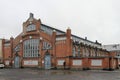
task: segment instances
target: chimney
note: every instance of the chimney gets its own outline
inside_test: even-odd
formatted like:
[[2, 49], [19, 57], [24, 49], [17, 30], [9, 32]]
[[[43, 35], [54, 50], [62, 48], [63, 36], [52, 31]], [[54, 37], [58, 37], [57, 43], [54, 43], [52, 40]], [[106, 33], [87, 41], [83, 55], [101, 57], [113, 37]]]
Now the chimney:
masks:
[[33, 18], [34, 16], [34, 14], [32, 13], [30, 13], [30, 18]]
[[68, 26], [68, 28], [66, 32], [68, 38], [70, 39], [71, 37], [71, 30]]
[[98, 43], [97, 39], [96, 42], [97, 43]]
[[87, 37], [85, 37], [85, 40], [87, 40]]

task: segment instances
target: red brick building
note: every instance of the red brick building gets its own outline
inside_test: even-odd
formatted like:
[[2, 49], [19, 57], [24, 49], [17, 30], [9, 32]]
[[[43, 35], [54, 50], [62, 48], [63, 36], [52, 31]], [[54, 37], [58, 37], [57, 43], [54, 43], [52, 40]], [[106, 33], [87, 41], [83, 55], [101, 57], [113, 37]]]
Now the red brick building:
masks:
[[108, 45], [103, 45], [103, 48], [112, 53], [114, 53], [114, 56], [118, 58], [119, 64], [120, 67], [120, 44], [110, 44]]
[[37, 67], [46, 69], [57, 68], [61, 68], [78, 69], [110, 69], [108, 68], [116, 69], [118, 66], [118, 61], [115, 57], [110, 55], [109, 52], [104, 49], [102, 49], [102, 45], [96, 41], [97, 42], [94, 42], [87, 40], [87, 38], [84, 39], [82, 38], [71, 34], [71, 30], [69, 27], [65, 32], [46, 25], [41, 23], [41, 21], [40, 19], [36, 20], [31, 12], [29, 17], [26, 22], [23, 23], [23, 31], [15, 38], [11, 37], [10, 40], [2, 39], [1, 40], [1, 56], [0, 54], [1, 60], [6, 66], [7, 67], [11, 66], [16, 68], [25, 67]]

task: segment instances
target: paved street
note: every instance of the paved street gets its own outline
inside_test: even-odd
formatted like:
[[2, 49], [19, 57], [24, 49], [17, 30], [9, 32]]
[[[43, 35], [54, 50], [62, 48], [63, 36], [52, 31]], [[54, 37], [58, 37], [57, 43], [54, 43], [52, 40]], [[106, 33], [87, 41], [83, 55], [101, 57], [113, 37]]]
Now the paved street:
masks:
[[114, 71], [109, 71], [95, 70], [81, 71], [65, 70], [44, 70], [34, 69], [27, 68], [23, 69], [0, 69], [0, 80], [120, 80], [120, 70]]

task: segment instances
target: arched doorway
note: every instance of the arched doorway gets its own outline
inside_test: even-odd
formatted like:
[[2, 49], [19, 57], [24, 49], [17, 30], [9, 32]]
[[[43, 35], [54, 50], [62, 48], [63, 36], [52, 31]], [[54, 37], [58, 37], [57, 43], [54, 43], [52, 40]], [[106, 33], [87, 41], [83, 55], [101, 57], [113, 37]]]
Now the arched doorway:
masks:
[[51, 69], [51, 56], [49, 52], [47, 51], [46, 51], [44, 59], [44, 68], [47, 69]]
[[18, 54], [19, 53], [16, 53], [14, 59], [14, 68], [20, 68], [20, 58]]

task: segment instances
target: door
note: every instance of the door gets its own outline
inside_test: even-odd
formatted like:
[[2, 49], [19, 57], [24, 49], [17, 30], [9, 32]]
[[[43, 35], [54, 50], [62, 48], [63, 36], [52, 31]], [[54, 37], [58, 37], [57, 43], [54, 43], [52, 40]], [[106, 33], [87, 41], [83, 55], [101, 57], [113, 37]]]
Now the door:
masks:
[[16, 68], [20, 68], [20, 57], [19, 56], [15, 56], [14, 63], [14, 67]]
[[48, 53], [46, 56], [45, 54], [44, 65], [45, 69], [51, 69], [51, 57]]

